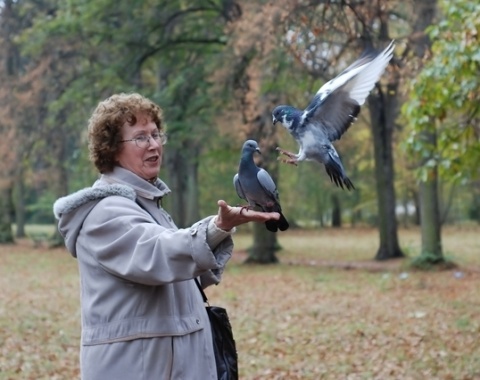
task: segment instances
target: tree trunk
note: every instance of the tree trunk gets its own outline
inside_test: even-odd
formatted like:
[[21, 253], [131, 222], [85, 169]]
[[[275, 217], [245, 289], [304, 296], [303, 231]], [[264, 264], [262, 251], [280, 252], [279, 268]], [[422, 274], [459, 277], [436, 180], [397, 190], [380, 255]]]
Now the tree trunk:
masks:
[[420, 218], [421, 220], [420, 213], [420, 197], [418, 191], [413, 190], [412, 193], [412, 199], [414, 203], [415, 211], [414, 219], [414, 223], [416, 226], [420, 226]]
[[473, 192], [472, 198], [468, 211], [468, 215], [471, 220], [475, 221], [480, 224], [480, 194], [474, 187]]
[[[70, 184], [69, 171], [67, 167], [68, 158], [66, 157], [70, 154], [68, 141], [69, 137], [63, 133], [61, 137], [57, 140], [53, 140], [51, 148], [52, 152], [53, 169], [52, 174], [53, 178], [52, 182], [54, 183], [53, 190], [57, 198], [67, 195], [70, 191], [69, 182]], [[48, 243], [50, 247], [60, 247], [64, 246], [65, 242], [62, 236], [56, 227], [53, 233], [49, 238]], [[64, 113], [61, 113], [58, 120], [58, 124], [61, 124], [66, 117]]]
[[340, 228], [342, 226], [341, 213], [341, 209], [340, 202], [339, 198], [337, 194], [332, 194], [331, 198], [332, 204], [332, 227], [336, 228]]
[[275, 254], [275, 252], [278, 248], [276, 234], [269, 231], [265, 227], [264, 223], [253, 223], [253, 235], [254, 239], [253, 246], [248, 250], [249, 254], [244, 263], [269, 264], [278, 263], [278, 259]]
[[397, 96], [398, 81], [389, 84], [385, 93], [379, 89], [376, 93], [372, 93], [368, 98], [374, 144], [375, 172], [377, 192], [378, 212], [378, 218], [380, 238], [380, 246], [375, 257], [376, 260], [382, 260], [405, 257], [399, 246], [397, 221], [395, 212], [396, 202], [396, 198], [394, 184], [394, 175], [393, 146], [392, 142], [394, 129], [397, 104]]
[[[322, 202], [321, 196], [317, 191], [315, 199], [316, 201], [316, 219], [321, 227], [324, 227], [324, 208]], [[292, 225], [292, 223], [289, 224]]]
[[[15, 164], [17, 160], [13, 159], [7, 155], [2, 156], [0, 179], [0, 244], [9, 243], [14, 243], [14, 238], [12, 228], [12, 218], [13, 208], [12, 201], [13, 179], [13, 174], [15, 170]], [[15, 14], [12, 9], [15, 2], [11, 0], [3, 1], [2, 18], [2, 22], [0, 25], [0, 37], [3, 41], [6, 49], [0, 61], [0, 64], [4, 66], [1, 71], [6, 76], [1, 79], [8, 82], [11, 80], [14, 81], [19, 69], [19, 53], [13, 41], [14, 36], [18, 33], [15, 24]], [[8, 136], [8, 127], [4, 127], [2, 119], [1, 132]], [[15, 146], [8, 146], [6, 151], [15, 150]], [[22, 140], [17, 137], [17, 140]]]
[[194, 147], [184, 147], [180, 149], [168, 150], [165, 154], [168, 176], [168, 185], [172, 191], [172, 195], [168, 198], [168, 202], [171, 206], [169, 210], [177, 226], [181, 228], [187, 227], [200, 220], [198, 198], [198, 174], [197, 151]]
[[[443, 257], [441, 239], [441, 227], [438, 178], [438, 168], [436, 165], [427, 169], [428, 173], [426, 181], [420, 183], [419, 199], [420, 205], [420, 220], [421, 226], [422, 248], [421, 255], [434, 256], [434, 258], [427, 260], [432, 262], [439, 263], [444, 261]], [[424, 33], [426, 28], [432, 23], [435, 15], [437, 0], [428, 0], [419, 3], [418, 16], [415, 25], [415, 30], [420, 37], [412, 41], [413, 50], [416, 56], [420, 59], [424, 57], [425, 51], [431, 44], [428, 36]], [[437, 145], [436, 138], [435, 125], [431, 125], [431, 130], [427, 130], [422, 133], [420, 138], [424, 139], [435, 148]]]
[[198, 171], [198, 155], [190, 160], [190, 163], [187, 168], [188, 173], [187, 182], [186, 205], [187, 203], [186, 213], [186, 217], [185, 224], [189, 226], [195, 223], [201, 218], [200, 214], [199, 205], [199, 194]]
[[7, 244], [14, 243], [14, 237], [12, 229], [12, 222], [11, 218], [12, 208], [12, 183], [9, 181], [2, 181], [2, 185], [0, 189], [0, 210], [3, 210], [0, 214], [0, 244]]
[[[438, 192], [438, 171], [436, 166], [429, 169], [428, 178], [426, 181], [420, 183], [420, 211], [422, 247], [421, 255], [433, 255], [439, 259], [434, 261], [443, 261], [441, 238], [441, 229], [439, 205]], [[431, 141], [435, 140], [435, 136], [429, 136]]]
[[362, 222], [363, 215], [362, 214], [362, 210], [360, 206], [361, 200], [361, 190], [359, 189], [352, 194], [354, 202], [354, 206], [352, 211], [351, 220], [351, 227], [355, 227], [357, 224]]
[[25, 229], [25, 189], [23, 175], [23, 171], [21, 168], [17, 173], [15, 180], [15, 208], [16, 238], [23, 238], [26, 236]]

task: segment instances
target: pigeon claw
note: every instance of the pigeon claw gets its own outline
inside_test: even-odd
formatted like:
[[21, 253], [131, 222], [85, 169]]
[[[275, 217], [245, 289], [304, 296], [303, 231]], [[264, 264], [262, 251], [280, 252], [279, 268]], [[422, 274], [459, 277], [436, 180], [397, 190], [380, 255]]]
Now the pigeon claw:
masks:
[[279, 147], [276, 148], [276, 149], [279, 153], [287, 156], [293, 159], [294, 158], [296, 157], [296, 154], [292, 152], [288, 151], [285, 150]]
[[292, 152], [284, 150], [279, 147], [276, 148], [276, 149], [279, 153], [288, 157], [290, 158], [288, 159], [283, 159], [280, 157], [278, 157], [278, 160], [284, 163], [285, 163], [297, 166], [297, 162], [298, 162], [296, 154]]
[[277, 160], [281, 161], [283, 163], [290, 164], [296, 166], [298, 166], [297, 161], [296, 159], [283, 159], [280, 157], [278, 157]]
[[253, 208], [249, 205], [243, 206], [238, 205], [237, 207], [241, 207], [240, 214], [242, 214], [244, 210], [248, 210], [247, 211], [252, 209]]

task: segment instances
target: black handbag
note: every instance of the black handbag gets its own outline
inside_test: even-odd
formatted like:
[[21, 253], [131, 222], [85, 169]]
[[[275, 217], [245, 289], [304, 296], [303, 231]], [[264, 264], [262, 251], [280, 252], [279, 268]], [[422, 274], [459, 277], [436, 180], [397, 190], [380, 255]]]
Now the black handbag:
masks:
[[238, 359], [236, 346], [231, 325], [226, 309], [218, 306], [209, 306], [207, 298], [198, 280], [194, 279], [202, 295], [204, 301], [208, 306], [205, 307], [210, 321], [212, 334], [213, 345], [217, 370], [218, 378], [220, 380], [238, 380]]

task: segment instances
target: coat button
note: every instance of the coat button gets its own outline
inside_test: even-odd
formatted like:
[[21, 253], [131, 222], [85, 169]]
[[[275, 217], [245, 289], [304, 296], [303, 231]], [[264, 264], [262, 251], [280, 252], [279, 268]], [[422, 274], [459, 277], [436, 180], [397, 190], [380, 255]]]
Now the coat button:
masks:
[[193, 235], [191, 236], [196, 235], [197, 231], [197, 229], [196, 228], [192, 228], [190, 232], [190, 234]]
[[197, 326], [198, 325], [200, 324], [200, 320], [198, 319], [196, 319]]

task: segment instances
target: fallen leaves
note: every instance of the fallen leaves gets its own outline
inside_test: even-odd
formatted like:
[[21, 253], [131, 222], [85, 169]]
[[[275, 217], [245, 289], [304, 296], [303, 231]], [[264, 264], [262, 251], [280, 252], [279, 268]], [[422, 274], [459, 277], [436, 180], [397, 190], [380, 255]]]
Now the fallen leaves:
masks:
[[[480, 332], [480, 302], [477, 295], [480, 276], [478, 272], [465, 272], [460, 281], [451, 271], [429, 273], [419, 272], [403, 272], [399, 268], [388, 271], [341, 270], [331, 267], [282, 264], [275, 266], [259, 267], [234, 264], [226, 272], [222, 286], [208, 289], [211, 302], [225, 306], [229, 310], [238, 346], [242, 379], [480, 379], [480, 347], [477, 342]], [[227, 299], [222, 298], [225, 292], [236, 295]]]
[[0, 286], [3, 290], [0, 294], [0, 374], [1, 380], [20, 379], [72, 379], [79, 378], [78, 359], [80, 329], [78, 282], [76, 262], [67, 256], [64, 250], [46, 251], [28, 249], [21, 245], [17, 246], [0, 247]]
[[[479, 243], [455, 230], [455, 237], [463, 242], [460, 246], [475, 250], [475, 254], [455, 252], [463, 257], [469, 257], [469, 265], [456, 270], [430, 273], [409, 271], [400, 264], [370, 267], [365, 257], [356, 256], [358, 265], [334, 265], [334, 260], [348, 264], [350, 260], [335, 258], [335, 251], [329, 251], [329, 265], [321, 265], [328, 258], [320, 251], [314, 265], [308, 264], [312, 260], [308, 233], [284, 235], [296, 241], [282, 241], [282, 246], [291, 247], [297, 244], [302, 250], [280, 253], [281, 264], [265, 266], [242, 265], [237, 251], [227, 269], [221, 286], [207, 288], [207, 294], [212, 304], [226, 307], [230, 315], [239, 354], [241, 380], [282, 379], [414, 380], [421, 379], [480, 380], [480, 300], [478, 296], [480, 272], [471, 269], [480, 265]], [[80, 332], [79, 297], [77, 263], [63, 250], [44, 251], [13, 246], [0, 248], [0, 374], [1, 380], [34, 379], [74, 379], [79, 377], [78, 362]], [[329, 247], [336, 245], [344, 254], [353, 256], [346, 244], [353, 234], [353, 244], [360, 252], [363, 248], [362, 234], [348, 230], [331, 237], [322, 232], [321, 237]], [[454, 245], [453, 237], [448, 236], [445, 243]], [[317, 244], [319, 240], [314, 231], [311, 240]], [[376, 236], [366, 235], [364, 240], [369, 242]], [[337, 239], [334, 245], [327, 239]]]

